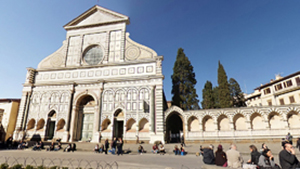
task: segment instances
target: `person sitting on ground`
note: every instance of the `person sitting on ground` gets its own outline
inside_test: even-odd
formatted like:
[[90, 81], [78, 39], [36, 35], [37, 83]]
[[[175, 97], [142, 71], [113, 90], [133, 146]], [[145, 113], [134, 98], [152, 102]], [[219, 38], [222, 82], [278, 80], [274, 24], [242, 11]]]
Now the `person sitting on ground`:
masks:
[[265, 149], [268, 149], [267, 145], [264, 143], [263, 143], [260, 151], [261, 155], [262, 153]]
[[262, 154], [259, 158], [259, 160], [258, 165], [260, 169], [269, 168], [271, 169], [276, 167], [275, 166], [274, 158], [270, 150], [271, 149], [265, 149]]
[[235, 144], [231, 144], [231, 149], [226, 152], [227, 160], [228, 167], [234, 168], [238, 168], [242, 167], [243, 160], [240, 154], [240, 152], [238, 152]]
[[17, 148], [19, 150], [23, 150], [25, 148], [25, 144], [21, 139], [20, 141]]
[[51, 146], [50, 144], [49, 148], [47, 148], [47, 151], [53, 151], [54, 149], [54, 145], [55, 147], [54, 142], [51, 142]]
[[175, 155], [180, 155], [180, 151], [177, 145], [176, 144], [173, 151]]
[[58, 150], [62, 149], [61, 143], [59, 141], [58, 144], [56, 148], [54, 148], [54, 151], [60, 151]]
[[210, 146], [203, 149], [203, 162], [206, 164], [215, 164], [215, 157], [213, 151], [213, 145], [210, 145]]
[[99, 153], [103, 153], [105, 150], [104, 145], [102, 143], [99, 149]]
[[258, 162], [261, 155], [257, 150], [256, 146], [252, 145], [249, 146], [251, 153], [251, 157], [248, 161], [247, 163], [249, 164], [253, 164], [258, 165]]
[[215, 153], [215, 163], [218, 167], [219, 166], [227, 167], [227, 159], [226, 154], [223, 150], [223, 149], [222, 145], [218, 145], [217, 150]]
[[180, 149], [181, 155], [186, 155], [185, 149], [184, 148], [182, 143]]
[[142, 153], [144, 153], [144, 149], [142, 145], [141, 144], [138, 148], [138, 154], [139, 152], [142, 156]]
[[46, 149], [44, 147], [44, 143], [41, 141], [39, 141], [40, 149]]
[[165, 153], [165, 149], [163, 144], [161, 144], [159, 148], [159, 151], [160, 155], [164, 155]]
[[71, 143], [70, 142], [64, 150], [64, 152], [70, 152], [72, 149]]
[[157, 154], [158, 152], [158, 147], [155, 143], [152, 147], [152, 153]]
[[73, 152], [77, 150], [76, 148], [76, 144], [74, 142], [71, 147], [71, 151]]
[[283, 169], [292, 169], [299, 168], [300, 166], [299, 162], [295, 154], [295, 150], [291, 144], [287, 143], [285, 145], [285, 149], [280, 152], [279, 154], [279, 158], [280, 164], [282, 168]]
[[36, 142], [36, 144], [33, 148], [32, 150], [35, 150], [33, 151], [38, 150], [42, 149], [42, 145], [43, 146], [41, 143], [43, 142], [39, 141], [41, 142]]
[[99, 153], [99, 148], [100, 150], [99, 145], [100, 144], [96, 144], [95, 149], [94, 147], [94, 152], [97, 153]]

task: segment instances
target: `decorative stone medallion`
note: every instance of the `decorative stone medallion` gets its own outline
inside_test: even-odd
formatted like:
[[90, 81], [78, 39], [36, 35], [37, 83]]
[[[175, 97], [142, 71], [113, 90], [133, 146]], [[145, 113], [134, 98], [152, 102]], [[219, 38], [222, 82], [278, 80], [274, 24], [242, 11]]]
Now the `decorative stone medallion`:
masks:
[[128, 60], [136, 60], [140, 55], [140, 49], [138, 47], [134, 46], [130, 46], [126, 49], [125, 56]]

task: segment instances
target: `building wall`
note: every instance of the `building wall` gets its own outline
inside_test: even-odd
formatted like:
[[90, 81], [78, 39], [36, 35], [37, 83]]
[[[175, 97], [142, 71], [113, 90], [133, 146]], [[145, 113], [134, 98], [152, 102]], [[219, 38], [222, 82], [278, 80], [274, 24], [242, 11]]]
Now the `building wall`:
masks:
[[9, 101], [5, 102], [1, 102], [0, 105], [0, 109], [4, 110], [3, 111], [3, 114], [1, 122], [2, 125], [4, 130], [3, 136], [6, 136], [1, 139], [3, 139], [2, 141], [6, 140], [10, 135], [13, 135], [13, 132], [15, 128], [16, 122], [19, 106], [19, 101]]
[[[143, 140], [152, 142], [151, 138], [163, 140], [163, 105], [162, 89], [163, 79], [161, 63], [164, 57], [158, 55], [155, 51], [130, 39], [125, 26], [130, 22], [128, 17], [98, 6], [95, 6], [63, 27], [67, 30], [67, 37], [61, 48], [40, 62], [37, 69], [29, 68], [26, 76], [15, 134], [16, 138], [24, 137], [29, 139], [37, 136], [47, 140], [60, 138], [64, 141], [84, 141], [91, 138], [93, 142], [98, 142], [103, 139], [122, 136], [126, 141], [135, 140], [137, 135]], [[93, 65], [86, 60], [86, 54], [94, 47], [99, 48], [103, 57]], [[117, 135], [122, 131], [123, 131], [123, 135]]]
[[[248, 107], [265, 106], [270, 106], [269, 102], [273, 105], [280, 105], [299, 104], [300, 102], [300, 79], [297, 83], [296, 78], [300, 78], [300, 72], [298, 72], [287, 77], [287, 78], [283, 77], [279, 77], [277, 80], [273, 81], [266, 85], [255, 89], [254, 93], [247, 95], [246, 96], [246, 103]], [[291, 80], [292, 84], [293, 85], [289, 86], [288, 87], [287, 82]], [[290, 97], [293, 97], [292, 102], [291, 101]], [[270, 93], [267, 92], [268, 88]], [[281, 87], [277, 87], [280, 86], [281, 84]], [[283, 102], [281, 100], [282, 98]]]
[[165, 126], [167, 126], [169, 116], [176, 114], [181, 117], [183, 126], [182, 126], [185, 138], [186, 141], [193, 142], [209, 140], [230, 140], [234, 139], [239, 140], [258, 139], [279, 138], [283, 138], [289, 132], [293, 135], [300, 135], [300, 113], [300, 104], [293, 104], [295, 105], [273, 106], [269, 106], [250, 108], [252, 107], [238, 108], [215, 109], [184, 111], [178, 107], [174, 106], [165, 111]]

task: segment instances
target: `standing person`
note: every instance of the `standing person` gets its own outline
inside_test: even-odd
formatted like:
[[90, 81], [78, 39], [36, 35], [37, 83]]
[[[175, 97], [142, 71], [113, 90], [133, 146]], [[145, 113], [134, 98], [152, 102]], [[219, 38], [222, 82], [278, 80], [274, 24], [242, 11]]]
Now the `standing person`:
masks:
[[300, 152], [300, 137], [298, 137], [297, 141], [297, 145], [296, 146], [299, 150]]
[[123, 142], [121, 138], [119, 138], [116, 144], [117, 144], [117, 154], [120, 155], [120, 154], [123, 155], [122, 150]]
[[280, 152], [279, 154], [279, 158], [280, 164], [282, 168], [283, 169], [295, 169], [300, 167], [299, 162], [296, 156], [295, 155], [295, 150], [291, 144], [287, 143], [285, 145], [285, 149]]
[[186, 146], [184, 138], [184, 135], [182, 133], [181, 140], [181, 144], [182, 146]]
[[292, 138], [293, 140], [293, 137], [290, 133], [289, 131], [287, 135], [286, 134], [286, 139], [289, 143], [289, 144], [293, 145]]
[[109, 147], [109, 142], [107, 138], [105, 141], [105, 154], [107, 154]]
[[220, 166], [227, 167], [227, 158], [226, 154], [223, 150], [222, 145], [218, 145], [217, 151], [215, 153], [215, 162], [217, 166]]
[[274, 158], [270, 150], [271, 149], [265, 149], [259, 159], [259, 160], [258, 164], [259, 168], [265, 169], [263, 168], [271, 168], [269, 169], [275, 168], [275, 164], [276, 165], [274, 161]]
[[215, 157], [213, 151], [213, 147], [214, 149], [213, 145], [208, 146], [210, 147], [203, 148], [203, 162], [206, 164], [215, 164]]
[[228, 166], [229, 167], [234, 168], [238, 168], [242, 167], [243, 160], [240, 154], [240, 152], [238, 152], [235, 144], [231, 144], [231, 149], [226, 152], [227, 157], [228, 161], [227, 160]]
[[115, 154], [116, 150], [116, 144], [117, 146], [116, 142], [117, 144], [117, 140], [115, 137], [114, 140], [113, 139], [111, 144], [112, 152], [111, 150], [112, 154]]
[[8, 149], [11, 149], [12, 147], [13, 139], [11, 134], [6, 141], [6, 145]]
[[256, 146], [252, 145], [249, 146], [251, 153], [251, 157], [248, 161], [249, 164], [253, 164], [258, 165], [258, 162], [261, 155], [257, 150]]

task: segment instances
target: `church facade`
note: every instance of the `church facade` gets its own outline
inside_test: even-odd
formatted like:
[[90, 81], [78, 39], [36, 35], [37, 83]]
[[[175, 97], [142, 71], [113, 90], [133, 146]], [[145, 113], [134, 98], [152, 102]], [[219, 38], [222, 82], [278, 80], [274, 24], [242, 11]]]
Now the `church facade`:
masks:
[[29, 67], [24, 85], [14, 136], [15, 139], [39, 137], [44, 140], [59, 139], [63, 141], [87, 141], [98, 142], [103, 139], [117, 137], [122, 137], [127, 141], [135, 141], [137, 137], [141, 140], [152, 142], [163, 139], [163, 83], [162, 66], [163, 56], [158, 56], [155, 51], [130, 39], [125, 27], [129, 24], [129, 17], [101, 7], [96, 5], [64, 26], [67, 33], [66, 38], [61, 48], [41, 61], [36, 69]]
[[41, 61], [36, 69], [27, 67], [27, 74], [23, 89], [13, 138], [16, 140], [36, 138], [44, 140], [60, 139], [64, 142], [85, 141], [98, 142], [105, 139], [111, 140], [115, 137], [121, 137], [127, 142], [134, 142], [138, 139], [142, 141], [152, 143], [156, 141], [169, 142], [179, 142], [182, 137], [188, 142], [211, 141], [225, 141], [282, 138], [288, 131], [293, 135], [300, 135], [300, 104], [295, 104], [221, 109], [184, 111], [178, 107], [172, 106], [166, 110], [163, 93], [162, 56], [158, 56], [155, 51], [130, 39], [125, 27], [129, 24], [129, 17], [98, 6], [94, 6], [64, 26], [67, 32], [66, 39], [58, 50]]

